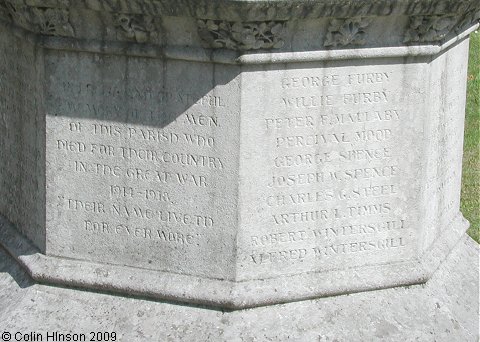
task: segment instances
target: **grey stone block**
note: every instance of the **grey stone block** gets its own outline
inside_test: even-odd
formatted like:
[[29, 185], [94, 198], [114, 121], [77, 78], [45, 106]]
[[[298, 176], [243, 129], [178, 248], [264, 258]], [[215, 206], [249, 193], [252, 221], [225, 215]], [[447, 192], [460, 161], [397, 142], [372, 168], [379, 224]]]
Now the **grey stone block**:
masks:
[[459, 210], [468, 36], [478, 25], [479, 1], [392, 1], [286, 2], [236, 1], [212, 2], [124, 1], [4, 1], [0, 1], [0, 116], [0, 185], [0, 243], [24, 266], [35, 281], [236, 309], [426, 282], [463, 235], [468, 225]]

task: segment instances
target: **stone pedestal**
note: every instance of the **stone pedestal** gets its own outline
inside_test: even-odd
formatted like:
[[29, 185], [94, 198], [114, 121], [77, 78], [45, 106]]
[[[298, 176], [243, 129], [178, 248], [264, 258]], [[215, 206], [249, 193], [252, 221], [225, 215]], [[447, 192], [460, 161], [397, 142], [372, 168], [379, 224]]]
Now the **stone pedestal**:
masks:
[[469, 34], [478, 26], [480, 5], [477, 0], [401, 1], [268, 1], [67, 1], [0, 0], [0, 195], [0, 243], [36, 282], [231, 309], [239, 309], [427, 282], [461, 238], [468, 227], [459, 210], [466, 77]]
[[85, 335], [87, 341], [92, 337], [91, 332], [107, 337], [116, 335], [116, 341], [234, 341], [299, 341], [337, 341], [341, 342], [360, 341], [423, 341], [452, 342], [477, 342], [479, 329], [478, 310], [479, 296], [479, 248], [477, 243], [465, 236], [457, 245], [430, 280], [425, 284], [352, 294], [235, 311], [225, 311], [197, 306], [111, 295], [102, 293], [61, 288], [33, 283], [18, 264], [0, 248], [0, 333], [6, 331], [13, 335], [19, 332], [40, 334], [45, 342], [48, 333]]

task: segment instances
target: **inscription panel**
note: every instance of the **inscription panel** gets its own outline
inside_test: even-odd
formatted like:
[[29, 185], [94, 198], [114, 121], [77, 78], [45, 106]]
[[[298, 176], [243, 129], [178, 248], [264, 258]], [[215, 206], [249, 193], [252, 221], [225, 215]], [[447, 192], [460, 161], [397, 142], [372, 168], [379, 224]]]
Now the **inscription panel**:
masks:
[[[51, 52], [46, 62], [49, 75], [47, 130], [47, 159], [50, 164], [47, 177], [48, 231], [50, 254], [110, 263], [212, 277], [230, 278], [233, 274], [234, 242], [236, 223], [238, 163], [238, 100], [235, 68], [185, 62], [82, 54], [61, 54]], [[74, 70], [82, 70], [81, 76]]]
[[[245, 279], [311, 271], [322, 271], [406, 261], [416, 257], [418, 248], [418, 233], [421, 228], [419, 206], [422, 163], [423, 124], [428, 111], [424, 104], [425, 82], [421, 78], [427, 64], [377, 60], [352, 66], [347, 63], [333, 62], [317, 65], [297, 65], [286, 70], [263, 70], [251, 69], [241, 76], [243, 84], [253, 85], [243, 91], [243, 98], [254, 99], [243, 108], [245, 118], [242, 122], [242, 135], [241, 194], [242, 198], [240, 246], [241, 279]], [[255, 84], [254, 79], [263, 79], [261, 84]]]

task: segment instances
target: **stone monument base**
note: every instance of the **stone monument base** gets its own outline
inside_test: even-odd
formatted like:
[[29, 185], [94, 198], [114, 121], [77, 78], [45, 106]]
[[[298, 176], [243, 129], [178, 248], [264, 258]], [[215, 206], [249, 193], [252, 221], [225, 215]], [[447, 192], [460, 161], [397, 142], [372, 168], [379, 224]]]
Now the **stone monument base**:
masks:
[[229, 312], [173, 303], [121, 297], [109, 294], [75, 290], [38, 284], [32, 281], [19, 265], [0, 247], [0, 333], [10, 332], [14, 341], [14, 333], [30, 334], [23, 337], [33, 337], [32, 341], [46, 341], [47, 335], [60, 334], [85, 334], [86, 340], [90, 341], [93, 333], [103, 332], [116, 333], [117, 341], [336, 341], [478, 341], [479, 335], [479, 246], [466, 235], [456, 246], [432, 278], [424, 285], [420, 285], [367, 292]]

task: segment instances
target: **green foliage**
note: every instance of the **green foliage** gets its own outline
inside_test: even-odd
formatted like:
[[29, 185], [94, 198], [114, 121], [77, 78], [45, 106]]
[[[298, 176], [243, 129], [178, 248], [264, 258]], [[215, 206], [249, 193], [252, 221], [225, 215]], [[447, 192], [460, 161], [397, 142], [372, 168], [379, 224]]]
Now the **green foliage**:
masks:
[[473, 239], [480, 243], [480, 32], [471, 34], [470, 56], [467, 86], [468, 84], [468, 91], [465, 128], [464, 156], [463, 167], [462, 192], [462, 197], [461, 208], [464, 215], [470, 222], [471, 226], [468, 233]]

